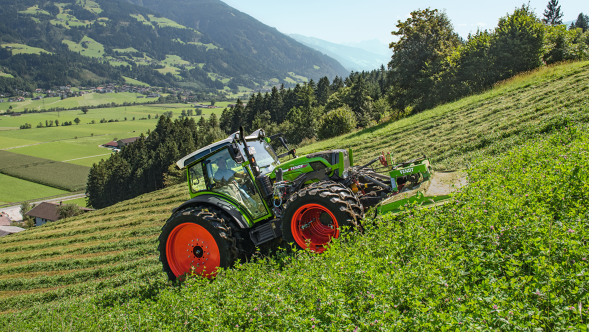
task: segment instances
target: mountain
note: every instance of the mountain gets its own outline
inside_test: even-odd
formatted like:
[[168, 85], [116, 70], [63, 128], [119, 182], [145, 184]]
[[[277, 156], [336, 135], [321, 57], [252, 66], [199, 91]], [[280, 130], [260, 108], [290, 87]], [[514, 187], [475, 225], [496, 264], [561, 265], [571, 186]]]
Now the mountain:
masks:
[[361, 48], [338, 44], [312, 37], [308, 37], [296, 34], [291, 34], [290, 36], [303, 44], [315, 49], [335, 59], [350, 71], [368, 71], [376, 69], [382, 65], [386, 65], [390, 60], [390, 56], [381, 54], [373, 53]]
[[336, 76], [346, 76], [349, 72], [333, 59], [305, 46], [289, 37], [228, 5], [219, 0], [126, 0], [131, 3], [148, 8], [164, 16], [188, 27], [193, 28], [208, 35], [221, 47], [229, 51], [237, 53], [270, 69], [282, 72], [294, 72], [300, 76], [317, 79], [326, 75], [331, 79]]
[[359, 42], [345, 42], [341, 44], [344, 45], [363, 49], [369, 52], [381, 55], [385, 55], [390, 58], [391, 54], [391, 50], [390, 50], [388, 45], [384, 43], [377, 39], [373, 39], [371, 40], [366, 40]]
[[[225, 27], [225, 34], [217, 32], [212, 36], [204, 30], [215, 32], [205, 20], [190, 22], [193, 27], [163, 16], [147, 8], [120, 0], [65, 0], [58, 2], [42, 0], [0, 0], [0, 71], [7, 73], [0, 78], [0, 91], [11, 92], [15, 89], [31, 90], [35, 87], [49, 88], [56, 85], [93, 85], [105, 82], [123, 83], [130, 78], [156, 86], [183, 87], [214, 94], [235, 91], [241, 86], [251, 88], [257, 86], [283, 83], [288, 84], [305, 81], [309, 78], [344, 76], [347, 72], [338, 62], [289, 38], [253, 19], [226, 6], [213, 6], [221, 12], [208, 12], [208, 20], [233, 24], [234, 28]], [[209, 8], [218, 2], [203, 3], [203, 8]], [[240, 18], [237, 24], [227, 16]], [[227, 37], [232, 33], [239, 42]]]

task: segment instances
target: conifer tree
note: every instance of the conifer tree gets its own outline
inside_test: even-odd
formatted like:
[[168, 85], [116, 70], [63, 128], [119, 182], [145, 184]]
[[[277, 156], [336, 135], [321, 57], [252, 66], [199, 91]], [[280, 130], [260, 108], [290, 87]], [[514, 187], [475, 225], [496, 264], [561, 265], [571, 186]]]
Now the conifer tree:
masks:
[[330, 94], [330, 83], [328, 78], [326, 77], [322, 77], [319, 81], [317, 85], [316, 94], [317, 101], [319, 105], [324, 105], [326, 104]]
[[544, 24], [553, 26], [562, 24], [562, 18], [563, 14], [561, 11], [561, 7], [558, 3], [558, 0], [549, 0], [547, 7], [544, 12], [544, 19], [543, 17], [542, 21]]
[[573, 24], [572, 23], [570, 28], [572, 29], [574, 28], [578, 28], [582, 29], [583, 32], [585, 32], [589, 30], [589, 16], [582, 13], [581, 12], [578, 16], [576, 21]]

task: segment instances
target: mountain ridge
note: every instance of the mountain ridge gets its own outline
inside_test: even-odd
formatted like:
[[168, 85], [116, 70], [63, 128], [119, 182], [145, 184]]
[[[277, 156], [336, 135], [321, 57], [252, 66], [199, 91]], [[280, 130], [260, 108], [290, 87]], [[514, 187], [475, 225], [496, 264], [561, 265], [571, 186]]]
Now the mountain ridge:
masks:
[[390, 56], [370, 52], [362, 48], [333, 43], [328, 41], [313, 37], [309, 37], [297, 34], [290, 34], [289, 36], [305, 45], [323, 53], [337, 60], [347, 69], [351, 71], [368, 71], [377, 69], [382, 65], [386, 65], [390, 59]]
[[324, 76], [332, 79], [336, 76], [344, 76], [349, 73], [339, 62], [304, 45], [273, 28], [266, 25], [247, 14], [240, 11], [218, 0], [125, 0], [131, 3], [142, 6], [180, 23], [204, 32], [226, 49], [235, 51], [251, 59], [259, 60], [272, 69], [283, 71], [286, 67], [297, 64], [298, 68], [297, 74], [303, 76], [317, 79]]

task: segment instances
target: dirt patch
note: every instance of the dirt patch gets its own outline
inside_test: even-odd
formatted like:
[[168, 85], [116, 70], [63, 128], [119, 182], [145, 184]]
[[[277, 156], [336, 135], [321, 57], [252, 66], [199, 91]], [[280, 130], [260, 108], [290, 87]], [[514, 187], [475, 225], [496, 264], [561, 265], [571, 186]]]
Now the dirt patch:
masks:
[[466, 173], [463, 171], [457, 171], [449, 172], [435, 171], [431, 179], [430, 183], [424, 194], [425, 197], [441, 196], [448, 195], [456, 191], [465, 186], [466, 186], [467, 182]]

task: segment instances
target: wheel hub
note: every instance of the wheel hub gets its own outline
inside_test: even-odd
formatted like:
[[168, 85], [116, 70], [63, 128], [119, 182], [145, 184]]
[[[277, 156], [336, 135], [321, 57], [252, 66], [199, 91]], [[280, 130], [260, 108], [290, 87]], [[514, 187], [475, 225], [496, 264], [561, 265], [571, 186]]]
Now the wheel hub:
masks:
[[196, 259], [197, 258], [202, 258], [204, 254], [204, 251], [202, 247], [197, 245], [193, 247], [193, 253]]
[[323, 206], [318, 204], [306, 204], [298, 209], [293, 216], [291, 223], [291, 231], [295, 240], [300, 247], [304, 248], [308, 248], [313, 251], [319, 253], [325, 251], [325, 246], [334, 238], [340, 237], [336, 218], [330, 210]]

